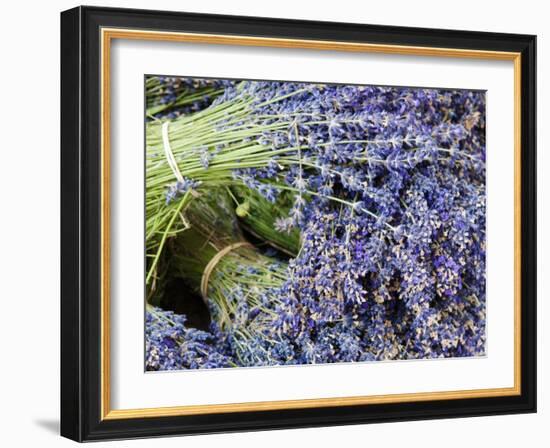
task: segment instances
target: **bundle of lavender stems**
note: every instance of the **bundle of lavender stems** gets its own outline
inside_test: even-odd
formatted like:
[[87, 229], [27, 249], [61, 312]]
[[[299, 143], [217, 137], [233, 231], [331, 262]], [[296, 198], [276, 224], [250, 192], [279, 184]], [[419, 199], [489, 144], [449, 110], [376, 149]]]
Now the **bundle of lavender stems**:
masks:
[[[149, 77], [146, 81], [148, 117], [146, 124], [146, 247], [147, 253], [146, 370], [190, 369], [479, 356], [485, 354], [485, 93], [475, 91], [276, 82], [212, 80]], [[186, 314], [175, 312], [174, 301], [202, 300], [210, 318], [207, 326], [195, 329]], [[175, 278], [181, 286], [176, 298], [166, 301], [168, 285]]]

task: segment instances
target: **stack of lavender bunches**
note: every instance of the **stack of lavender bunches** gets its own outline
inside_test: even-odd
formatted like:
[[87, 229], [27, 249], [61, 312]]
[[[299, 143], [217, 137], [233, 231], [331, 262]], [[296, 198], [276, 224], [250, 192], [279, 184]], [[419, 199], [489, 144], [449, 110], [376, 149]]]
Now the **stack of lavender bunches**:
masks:
[[[285, 82], [227, 81], [151, 77], [146, 80], [148, 105], [174, 104], [150, 114], [146, 126], [146, 246], [147, 254], [146, 369], [151, 370], [236, 367], [478, 356], [485, 354], [485, 96], [484, 92], [414, 88], [332, 85]], [[189, 324], [186, 317], [161, 306], [166, 283], [175, 277], [182, 281], [181, 301], [192, 295], [204, 300], [211, 320], [208, 328], [198, 329]]]

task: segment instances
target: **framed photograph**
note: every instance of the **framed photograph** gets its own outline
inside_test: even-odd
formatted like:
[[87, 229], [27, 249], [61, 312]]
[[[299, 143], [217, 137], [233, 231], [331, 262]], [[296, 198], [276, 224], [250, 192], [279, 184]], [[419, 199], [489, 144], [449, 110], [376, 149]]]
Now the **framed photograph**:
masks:
[[76, 441], [536, 412], [536, 101], [535, 36], [88, 7], [79, 7], [61, 13], [61, 229], [62, 235], [61, 434]]

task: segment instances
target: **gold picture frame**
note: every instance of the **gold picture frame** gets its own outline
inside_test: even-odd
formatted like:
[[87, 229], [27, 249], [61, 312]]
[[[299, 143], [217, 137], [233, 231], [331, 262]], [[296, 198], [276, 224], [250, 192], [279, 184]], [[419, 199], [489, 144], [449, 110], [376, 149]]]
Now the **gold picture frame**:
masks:
[[[77, 34], [83, 39], [93, 40], [97, 54], [90, 56], [97, 64], [99, 86], [93, 93], [97, 96], [100, 118], [97, 133], [99, 146], [98, 199], [99, 248], [97, 266], [100, 277], [99, 284], [97, 333], [99, 337], [97, 366], [99, 370], [96, 384], [99, 389], [98, 403], [84, 411], [89, 421], [96, 421], [95, 426], [87, 425], [87, 434], [82, 433], [83, 421], [77, 422], [63, 414], [62, 433], [72, 438], [83, 440], [132, 436], [132, 431], [115, 425], [145, 419], [150, 422], [146, 434], [163, 434], [162, 427], [155, 422], [164, 418], [183, 419], [187, 417], [235, 414], [285, 411], [327, 408], [327, 414], [340, 407], [345, 408], [407, 403], [445, 402], [445, 406], [452, 406], [452, 401], [482, 399], [509, 399], [508, 403], [521, 403], [533, 401], [532, 387], [525, 388], [526, 381], [532, 382], [534, 354], [530, 348], [526, 354], [525, 348], [533, 336], [526, 337], [525, 321], [532, 322], [532, 311], [525, 302], [533, 299], [525, 297], [525, 278], [532, 282], [532, 262], [527, 269], [524, 259], [533, 257], [532, 243], [526, 244], [523, 223], [526, 216], [531, 220], [534, 206], [526, 196], [526, 172], [532, 171], [534, 162], [525, 154], [534, 152], [534, 143], [522, 133], [532, 125], [531, 81], [534, 38], [529, 36], [503, 35], [499, 49], [491, 48], [490, 36], [469, 35], [465, 32], [451, 32], [435, 35], [429, 30], [421, 30], [426, 41], [431, 35], [434, 46], [429, 46], [424, 42], [409, 45], [390, 36], [391, 26], [370, 36], [385, 37], [387, 42], [369, 41], [369, 28], [365, 26], [365, 42], [324, 39], [297, 37], [277, 37], [278, 27], [285, 25], [276, 21], [269, 22], [269, 35], [251, 35], [245, 30], [248, 22], [235, 18], [235, 24], [243, 23], [243, 35], [226, 33], [213, 17], [209, 26], [218, 32], [185, 31], [196, 17], [166, 13], [148, 12], [131, 27], [134, 19], [130, 13], [99, 8], [79, 8], [62, 13], [66, 36]], [[111, 402], [110, 288], [111, 206], [110, 200], [111, 170], [111, 44], [116, 40], [162, 41], [250, 47], [267, 47], [385, 54], [511, 61], [514, 67], [514, 199], [514, 239], [514, 386], [503, 388], [308, 399], [129, 409], [112, 409]], [[64, 77], [69, 77], [82, 70], [82, 48], [68, 43]], [[176, 17], [181, 19], [181, 31], [173, 31], [167, 23], [165, 29], [146, 29], [145, 22], [160, 24]], [[74, 398], [75, 378], [65, 390], [65, 397], [70, 395], [82, 409], [87, 408], [83, 398]], [[345, 35], [345, 27], [334, 24], [319, 24], [319, 29], [340, 30]], [[460, 47], [460, 42], [470, 42], [474, 37], [478, 48]], [[201, 423], [192, 428], [174, 433], [191, 433], [202, 429]], [[80, 362], [71, 356], [63, 361], [66, 366]], [[86, 31], [78, 25], [81, 21], [91, 24]], [[67, 242], [67, 251], [82, 250]], [[82, 122], [65, 124], [68, 128], [85, 123], [82, 117]], [[69, 352], [82, 350], [81, 346], [75, 348], [71, 346]], [[76, 92], [72, 84], [66, 95]], [[76, 211], [71, 209], [65, 212], [67, 217]], [[67, 315], [75, 311], [67, 305]], [[68, 112], [70, 100], [63, 106]], [[64, 146], [61, 151], [74, 151]], [[202, 20], [208, 22], [208, 16], [201, 16]], [[70, 325], [64, 316], [64, 325]], [[98, 430], [103, 427], [116, 429]], [[65, 301], [75, 299], [64, 297]]]

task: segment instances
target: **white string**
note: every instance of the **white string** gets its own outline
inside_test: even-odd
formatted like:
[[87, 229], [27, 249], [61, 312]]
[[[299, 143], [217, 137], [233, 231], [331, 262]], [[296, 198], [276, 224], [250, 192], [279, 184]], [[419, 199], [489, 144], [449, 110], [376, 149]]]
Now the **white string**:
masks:
[[174, 174], [176, 178], [179, 182], [184, 182], [184, 179], [179, 169], [171, 149], [168, 134], [168, 127], [171, 122], [167, 121], [162, 125], [162, 133], [163, 145], [166, 158], [168, 163]]

